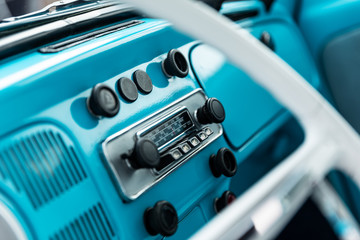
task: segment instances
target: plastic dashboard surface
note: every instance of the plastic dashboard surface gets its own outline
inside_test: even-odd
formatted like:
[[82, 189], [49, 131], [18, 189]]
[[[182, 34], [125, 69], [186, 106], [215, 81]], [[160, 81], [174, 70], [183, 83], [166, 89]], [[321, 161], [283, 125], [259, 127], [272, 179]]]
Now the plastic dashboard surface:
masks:
[[[1, 199], [17, 218], [29, 239], [69, 239], [73, 238], [98, 239], [161, 239], [160, 235], [150, 237], [143, 224], [143, 214], [146, 208], [152, 206], [159, 200], [166, 200], [173, 204], [179, 216], [179, 230], [172, 238], [185, 238], [215, 215], [213, 200], [229, 188], [231, 179], [223, 177], [215, 178], [209, 168], [209, 156], [223, 147], [231, 148], [240, 164], [263, 140], [280, 126], [288, 117], [285, 113], [273, 118], [281, 108], [239, 70], [235, 69], [225, 61], [221, 55], [174, 31], [167, 22], [154, 19], [142, 19], [145, 23], [113, 33], [56, 53], [42, 54], [35, 49], [2, 61], [0, 72], [0, 111], [7, 116], [0, 119], [1, 127], [0, 132], [0, 180]], [[101, 158], [101, 143], [110, 136], [143, 119], [193, 91], [203, 88], [208, 97], [216, 97], [223, 101], [227, 116], [223, 125], [229, 141], [224, 136], [220, 137], [134, 201], [126, 204], [118, 193]], [[306, 64], [309, 60], [301, 40], [290, 20], [259, 15], [256, 19], [246, 22], [256, 36], [263, 30], [268, 30], [274, 36], [279, 54], [302, 74], [316, 83], [316, 71]], [[120, 111], [115, 117], [98, 119], [93, 117], [86, 108], [86, 99], [90, 96], [91, 88], [98, 83], [104, 83], [115, 91], [120, 100]], [[138, 99], [132, 103], [125, 101], [119, 94], [116, 83], [121, 76], [131, 78], [134, 71], [139, 69], [146, 71], [152, 79], [153, 89], [150, 94], [139, 93]], [[182, 52], [193, 66], [186, 78], [166, 78], [161, 69], [161, 63], [169, 50], [174, 48]], [[240, 96], [237, 91], [230, 93], [228, 89], [235, 84], [240, 91], [248, 86], [250, 90]], [[290, 46], [304, 50], [295, 56], [288, 53]], [[207, 60], [209, 53], [215, 56], [217, 66]], [[281, 42], [290, 36], [295, 40], [286, 46]], [[237, 150], [246, 140], [252, 143]], [[207, 61], [209, 70], [200, 63]], [[249, 111], [254, 108], [258, 109], [253, 114]], [[233, 128], [234, 133], [226, 129]]]

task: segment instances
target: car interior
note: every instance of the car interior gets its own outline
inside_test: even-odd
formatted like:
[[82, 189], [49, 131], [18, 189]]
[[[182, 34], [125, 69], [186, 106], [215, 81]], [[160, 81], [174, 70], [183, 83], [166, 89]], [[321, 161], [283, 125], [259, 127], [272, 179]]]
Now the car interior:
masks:
[[[155, 17], [128, 3], [113, 0], [11, 1], [0, 0], [0, 109], [2, 113], [0, 135], [0, 236], [4, 239], [49, 239], [53, 240], [94, 239], [203, 239], [201, 232], [213, 228], [226, 229], [212, 221], [221, 216], [231, 216], [230, 208], [266, 176], [278, 167], [304, 143], [306, 135], [297, 117], [245, 71], [214, 46], [183, 32], [166, 19]], [[205, 0], [195, 2], [201, 7], [230, 21], [239, 31], [243, 30], [290, 66], [332, 105], [352, 127], [355, 133], [360, 131], [359, 89], [360, 57], [360, 0]], [[257, 209], [251, 209], [251, 217], [243, 220], [235, 235], [209, 236], [214, 239], [360, 239], [360, 191], [353, 177], [340, 169], [332, 168], [320, 182], [313, 182], [306, 174], [283, 181], [276, 188], [282, 198], [265, 202]], [[207, 30], [221, 36], [218, 26], [209, 25]], [[171, 14], [182, 9], [156, 8]], [[266, 67], [258, 63], [255, 70], [262, 73]], [[228, 45], [226, 39], [218, 45]]]

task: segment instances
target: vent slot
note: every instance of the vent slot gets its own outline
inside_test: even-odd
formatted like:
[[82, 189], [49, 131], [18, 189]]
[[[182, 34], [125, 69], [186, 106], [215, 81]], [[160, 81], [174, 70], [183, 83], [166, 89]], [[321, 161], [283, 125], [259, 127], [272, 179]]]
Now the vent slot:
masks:
[[42, 53], [55, 53], [72, 47], [80, 44], [108, 34], [126, 29], [140, 24], [144, 22], [144, 21], [137, 20], [133, 20], [127, 22], [118, 24], [113, 26], [98, 30], [92, 32], [87, 34], [72, 38], [68, 40], [64, 41], [41, 48], [38, 50]]
[[36, 209], [63, 193], [73, 186], [77, 184], [87, 177], [87, 176], [79, 160], [79, 157], [70, 141], [63, 137], [59, 132], [51, 130], [36, 132], [20, 138], [0, 150], [0, 177], [9, 181], [18, 192], [25, 192], [34, 208]]
[[249, 10], [245, 11], [241, 11], [237, 12], [225, 13], [224, 16], [225, 16], [233, 21], [237, 21], [252, 17], [258, 16], [259, 12], [258, 10]]
[[62, 240], [85, 239], [98, 239], [109, 240], [115, 237], [115, 234], [105, 213], [100, 203], [94, 206], [74, 220], [61, 229], [59, 231], [49, 238], [49, 240]]

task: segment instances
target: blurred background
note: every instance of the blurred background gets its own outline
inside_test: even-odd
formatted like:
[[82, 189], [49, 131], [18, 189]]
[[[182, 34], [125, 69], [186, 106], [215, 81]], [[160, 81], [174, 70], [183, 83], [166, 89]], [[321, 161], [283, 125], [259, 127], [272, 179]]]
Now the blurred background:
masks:
[[0, 20], [10, 17], [23, 15], [32, 12], [39, 10], [44, 7], [56, 1], [57, 0], [0, 0]]

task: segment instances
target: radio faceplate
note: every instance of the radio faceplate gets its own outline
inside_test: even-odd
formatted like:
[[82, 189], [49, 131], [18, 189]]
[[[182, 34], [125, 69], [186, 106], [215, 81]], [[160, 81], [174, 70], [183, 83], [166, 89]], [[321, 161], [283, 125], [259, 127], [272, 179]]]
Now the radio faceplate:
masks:
[[[102, 144], [103, 155], [105, 164], [110, 174], [119, 193], [126, 202], [135, 199], [152, 186], [164, 178], [187, 160], [206, 146], [222, 135], [223, 131], [222, 126], [216, 123], [203, 125], [199, 123], [195, 116], [197, 109], [204, 105], [207, 98], [203, 91], [198, 89], [176, 101], [166, 107], [142, 120], [115, 134], [107, 138]], [[133, 153], [136, 141], [141, 139], [148, 139], [154, 142], [161, 156], [160, 165], [155, 168], [142, 168], [136, 169], [132, 168], [130, 163]]]

